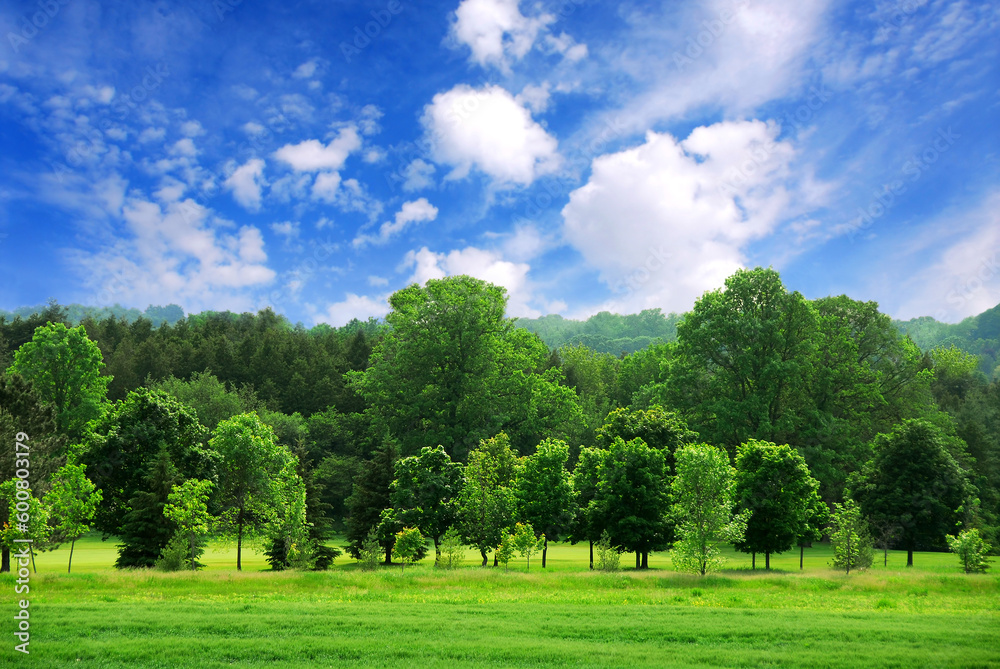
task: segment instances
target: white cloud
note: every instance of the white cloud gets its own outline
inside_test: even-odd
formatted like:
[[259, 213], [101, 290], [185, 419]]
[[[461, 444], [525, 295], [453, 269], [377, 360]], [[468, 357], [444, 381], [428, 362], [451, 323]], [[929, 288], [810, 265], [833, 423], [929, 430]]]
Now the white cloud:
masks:
[[384, 244], [393, 236], [399, 233], [410, 223], [414, 223], [435, 220], [438, 214], [438, 209], [429, 203], [425, 197], [417, 200], [405, 202], [395, 216], [393, 222], [386, 222], [381, 225], [377, 236], [367, 235], [360, 235], [355, 238], [352, 243], [355, 248], [360, 248], [369, 243], [378, 244]]
[[547, 35], [544, 40], [545, 46], [553, 52], [563, 55], [565, 59], [571, 63], [574, 63], [584, 58], [588, 55], [588, 48], [586, 44], [582, 44], [576, 43], [572, 37], [563, 31], [559, 36]]
[[452, 31], [453, 38], [471, 49], [471, 60], [482, 66], [493, 65], [506, 70], [509, 61], [522, 58], [532, 47], [540, 31], [556, 19], [550, 13], [529, 17], [521, 13], [518, 0], [463, 0], [456, 10]]
[[547, 109], [550, 97], [550, 83], [546, 81], [539, 85], [527, 84], [516, 97], [517, 102], [525, 106], [536, 113], [542, 113]]
[[235, 200], [248, 211], [259, 211], [261, 203], [261, 190], [266, 184], [263, 174], [265, 160], [255, 158], [234, 170], [224, 183], [225, 188], [231, 191]]
[[375, 275], [369, 275], [367, 280], [369, 285], [377, 287], [383, 287], [388, 285], [389, 281], [387, 278]]
[[296, 171], [339, 170], [343, 165], [349, 155], [361, 148], [361, 140], [356, 128], [348, 126], [341, 129], [338, 135], [326, 145], [315, 139], [304, 141], [298, 144], [287, 144], [273, 153], [274, 157], [286, 163]]
[[282, 222], [277, 222], [270, 225], [271, 230], [275, 233], [283, 237], [288, 241], [296, 238], [299, 236], [300, 228], [298, 222], [287, 221]]
[[299, 65], [293, 73], [292, 76], [299, 79], [307, 79], [313, 77], [317, 69], [318, 63], [316, 59], [312, 59]]
[[169, 149], [169, 154], [177, 156], [182, 156], [188, 158], [193, 158], [197, 156], [198, 151], [193, 141], [189, 136], [178, 141]]
[[181, 124], [181, 132], [184, 136], [192, 138], [205, 134], [205, 130], [197, 120], [191, 120]]
[[445, 253], [434, 253], [425, 246], [418, 250], [408, 252], [399, 269], [414, 268], [409, 283], [423, 284], [430, 279], [436, 279], [457, 275], [468, 275], [506, 288], [509, 296], [507, 312], [513, 317], [537, 317], [543, 314], [528, 304], [533, 300], [530, 281], [527, 276], [531, 266], [526, 263], [518, 263], [507, 261], [497, 252], [470, 247]]
[[329, 305], [326, 312], [317, 318], [315, 322], [326, 322], [333, 326], [338, 327], [345, 325], [353, 319], [364, 321], [371, 317], [380, 318], [384, 316], [389, 312], [388, 295], [374, 298], [348, 293], [345, 300]]
[[402, 186], [403, 190], [409, 192], [425, 189], [434, 185], [434, 180], [432, 176], [436, 170], [433, 165], [423, 160], [418, 158], [409, 163], [402, 171], [405, 180]]
[[261, 134], [265, 131], [265, 127], [257, 122], [250, 121], [241, 126], [245, 133], [251, 136], [256, 136]]
[[137, 141], [140, 143], [147, 143], [157, 141], [161, 141], [165, 138], [166, 131], [163, 127], [155, 128], [150, 127], [142, 130], [138, 136]]
[[320, 200], [328, 203], [332, 203], [336, 200], [341, 181], [340, 173], [336, 172], [322, 172], [318, 174], [312, 187], [312, 198], [316, 200]]
[[422, 121], [430, 140], [435, 161], [452, 165], [454, 169], [446, 178], [453, 179], [466, 177], [472, 167], [476, 167], [502, 185], [516, 184], [528, 185], [539, 175], [555, 171], [560, 163], [556, 139], [532, 118], [530, 112], [502, 87], [491, 85], [477, 90], [463, 84], [443, 93], [437, 94], [425, 109]]
[[362, 134], [367, 136], [377, 134], [382, 129], [378, 122], [384, 113], [375, 105], [369, 104], [362, 108], [358, 117], [358, 126]]
[[790, 143], [775, 141], [779, 127], [759, 121], [722, 123], [695, 129], [687, 139], [679, 142], [669, 135], [649, 132], [643, 145], [594, 159], [589, 183], [572, 192], [563, 212], [566, 238], [619, 296], [608, 305], [600, 307], [625, 313], [652, 307], [681, 312], [687, 310], [704, 291], [718, 287], [744, 260], [743, 251], [747, 243], [770, 233], [788, 212], [791, 200], [784, 186], [794, 154]]

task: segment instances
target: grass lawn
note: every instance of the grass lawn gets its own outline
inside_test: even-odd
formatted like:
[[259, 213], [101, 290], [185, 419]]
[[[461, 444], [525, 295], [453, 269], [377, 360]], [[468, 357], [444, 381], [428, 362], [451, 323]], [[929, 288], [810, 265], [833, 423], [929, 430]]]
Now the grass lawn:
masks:
[[[528, 574], [522, 559], [511, 563], [511, 570], [478, 568], [478, 556], [469, 551], [469, 566], [450, 572], [434, 569], [429, 559], [402, 572], [398, 566], [367, 574], [343, 557], [329, 573], [269, 572], [260, 556], [244, 551], [244, 572], [235, 572], [235, 549], [217, 548], [206, 554], [208, 569], [196, 574], [113, 570], [114, 544], [89, 536], [76, 545], [73, 575], [64, 574], [69, 547], [37, 557], [38, 574], [31, 577], [31, 657], [13, 652], [10, 621], [0, 666], [80, 667], [383, 666], [456, 667], [667, 667], [676, 666], [741, 667], [1000, 667], [1000, 576], [964, 576], [952, 554], [917, 553], [914, 568], [905, 569], [905, 553], [890, 552], [889, 565], [847, 577], [828, 568], [830, 550], [822, 545], [806, 551], [805, 571], [798, 571], [798, 551], [772, 558], [773, 572], [750, 571], [749, 555], [730, 554], [729, 570], [704, 578], [673, 573], [666, 553], [650, 556], [651, 570], [601, 574], [587, 570], [587, 546], [551, 545], [547, 570], [534, 558]], [[2, 576], [0, 589], [13, 593], [13, 576]], [[12, 613], [15, 596], [3, 598]]]

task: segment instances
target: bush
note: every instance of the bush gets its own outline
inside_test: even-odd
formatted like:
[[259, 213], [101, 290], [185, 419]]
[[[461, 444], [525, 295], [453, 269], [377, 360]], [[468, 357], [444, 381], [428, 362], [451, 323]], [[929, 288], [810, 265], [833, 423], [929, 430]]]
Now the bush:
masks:
[[189, 559], [189, 555], [190, 547], [187, 539], [182, 532], [177, 532], [168, 543], [155, 563], [155, 568], [164, 571], [171, 572], [189, 568], [190, 564]]
[[614, 572], [619, 570], [620, 560], [620, 553], [618, 549], [612, 545], [608, 532], [605, 530], [602, 534], [600, 540], [596, 543], [597, 557], [595, 566], [598, 570], [608, 572]]
[[950, 550], [958, 556], [966, 573], [983, 573], [989, 568], [988, 560], [986, 556], [992, 547], [980, 536], [979, 530], [971, 529], [960, 533], [957, 537], [950, 535], [946, 537]]
[[328, 570], [333, 564], [336, 558], [342, 556], [342, 551], [338, 548], [321, 545], [317, 545], [314, 549], [313, 553], [314, 563], [312, 569], [316, 571]]
[[465, 545], [459, 532], [452, 527], [443, 536], [440, 545], [440, 555], [437, 561], [436, 566], [447, 569], [453, 569], [459, 567], [464, 562]]
[[379, 541], [378, 535], [375, 529], [371, 529], [363, 541], [360, 548], [358, 561], [362, 570], [367, 571], [374, 571], [377, 567], [380, 561], [383, 550], [382, 546]]

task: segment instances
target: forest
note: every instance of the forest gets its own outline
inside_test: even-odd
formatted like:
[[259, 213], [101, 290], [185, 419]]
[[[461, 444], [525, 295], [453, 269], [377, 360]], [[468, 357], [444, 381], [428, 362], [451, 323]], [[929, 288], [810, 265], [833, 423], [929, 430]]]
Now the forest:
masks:
[[245, 542], [265, 552], [272, 569], [326, 569], [344, 550], [356, 559], [406, 564], [433, 550], [440, 564], [458, 546], [474, 547], [485, 566], [538, 552], [544, 568], [549, 540], [589, 543], [592, 567], [609, 554], [633, 553], [637, 570], [647, 566], [649, 553], [670, 550], [676, 567], [703, 574], [718, 566], [718, 543], [728, 544], [769, 566], [771, 556], [830, 536], [845, 551], [836, 558], [849, 570], [871, 562], [871, 546], [913, 551], [944, 550], [961, 540], [996, 546], [1000, 524], [1000, 383], [995, 372], [1000, 307], [951, 327], [929, 319], [895, 323], [874, 304], [840, 296], [809, 300], [785, 287], [776, 271], [740, 270], [681, 316], [650, 310], [630, 317], [601, 313], [582, 323], [551, 316], [530, 320], [507, 317], [505, 289], [462, 275], [394, 292], [385, 321], [353, 322], [344, 327], [294, 325], [270, 310], [241, 314], [208, 312], [187, 316], [175, 305], [139, 310], [72, 310], [53, 302], [30, 313], [0, 316], [0, 435], [10, 447], [0, 454], [3, 571], [17, 539], [31, 538], [37, 550], [73, 542], [92, 528], [118, 543], [117, 567], [196, 567], [208, 537], [225, 537], [237, 544], [237, 569]]

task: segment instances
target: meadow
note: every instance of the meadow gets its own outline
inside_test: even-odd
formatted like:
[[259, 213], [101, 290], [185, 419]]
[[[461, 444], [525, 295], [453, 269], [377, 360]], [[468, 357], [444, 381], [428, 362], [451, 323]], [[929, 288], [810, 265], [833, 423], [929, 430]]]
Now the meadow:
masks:
[[[798, 571], [798, 551], [772, 557], [772, 571], [750, 570], [750, 556], [731, 552], [727, 570], [704, 578], [673, 572], [666, 553], [651, 554], [649, 571], [632, 571], [629, 555], [623, 555], [623, 571], [607, 574], [587, 570], [587, 545], [552, 544], [546, 570], [535, 557], [528, 573], [521, 558], [508, 568], [479, 568], [478, 556], [469, 551], [467, 565], [452, 571], [435, 569], [430, 559], [401, 570], [399, 565], [365, 573], [344, 556], [327, 572], [269, 572], [260, 555], [244, 552], [244, 572], [235, 571], [235, 549], [215, 546], [205, 555], [206, 569], [194, 574], [113, 570], [114, 544], [92, 535], [77, 543], [72, 574], [65, 574], [68, 547], [35, 556], [39, 573], [31, 575], [31, 657], [13, 653], [10, 639], [0, 655], [2, 666], [87, 667], [227, 667], [231, 666], [326, 667], [562, 667], [714, 667], [1000, 667], [1000, 576], [963, 575], [953, 554], [917, 553], [914, 568], [905, 569], [905, 553], [890, 552], [888, 568], [880, 565], [848, 577], [829, 568], [830, 548], [821, 545], [806, 551], [805, 570]], [[0, 589], [13, 593], [13, 576], [2, 575]]]

